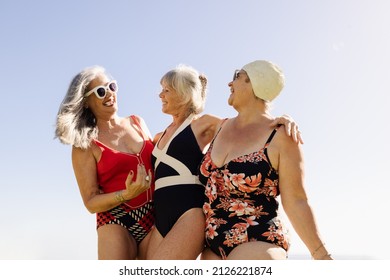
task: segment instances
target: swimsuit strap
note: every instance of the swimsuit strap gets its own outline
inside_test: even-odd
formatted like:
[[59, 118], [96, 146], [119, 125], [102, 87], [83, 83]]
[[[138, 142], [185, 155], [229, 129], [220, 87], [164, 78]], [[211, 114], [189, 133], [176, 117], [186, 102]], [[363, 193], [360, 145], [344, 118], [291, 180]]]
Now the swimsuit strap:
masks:
[[138, 131], [141, 135], [144, 140], [150, 140], [150, 137], [147, 136], [143, 130], [138, 120], [135, 116], [136, 115], [131, 115], [130, 118], [131, 118], [138, 129], [140, 131]]
[[264, 146], [264, 148], [267, 148], [268, 145], [272, 140], [279, 127], [281, 126], [281, 124], [277, 124], [279, 125], [274, 129], [266, 142]]
[[272, 170], [273, 169], [274, 169], [271, 164], [271, 162], [268, 155], [267, 149], [269, 145], [270, 141], [271, 142], [277, 131], [281, 125], [282, 124], [278, 124], [277, 126], [272, 132], [265, 144], [263, 150], [264, 148], [264, 153], [267, 159], [268, 163]]
[[[195, 114], [190, 114], [187, 118], [178, 128], [172, 136], [171, 136], [169, 140], [161, 150], [162, 151], [165, 153], [166, 153], [172, 140], [182, 131], [192, 122], [194, 115]], [[161, 135], [156, 144], [155, 147], [158, 148], [158, 144], [165, 133], [166, 131], [166, 129], [165, 129], [163, 134]]]
[[221, 130], [223, 125], [225, 122], [226, 120], [227, 122], [228, 118], [224, 118], [226, 119], [223, 119], [219, 128], [217, 132], [214, 136], [210, 144], [208, 151], [211, 150], [215, 140], [217, 136]]

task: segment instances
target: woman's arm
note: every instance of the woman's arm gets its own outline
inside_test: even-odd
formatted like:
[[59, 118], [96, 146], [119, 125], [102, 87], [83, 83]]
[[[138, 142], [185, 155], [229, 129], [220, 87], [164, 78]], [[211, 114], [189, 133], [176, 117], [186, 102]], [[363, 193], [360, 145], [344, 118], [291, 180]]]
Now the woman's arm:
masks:
[[210, 144], [222, 122], [222, 119], [218, 117], [213, 115], [205, 114], [200, 117], [192, 122], [191, 127], [196, 138], [199, 146], [202, 151]]
[[[91, 148], [85, 150], [73, 147], [72, 150], [72, 162], [75, 175], [79, 188], [81, 196], [85, 206], [90, 213], [94, 213], [107, 211], [137, 196], [150, 187], [151, 182], [146, 180], [147, 173], [144, 166], [138, 166], [137, 173], [137, 180], [133, 181], [134, 172], [129, 172], [126, 182], [126, 190], [105, 194], [101, 192], [98, 184], [97, 177], [96, 161]], [[152, 178], [150, 172], [149, 170], [149, 178]]]
[[91, 148], [83, 149], [72, 147], [72, 160], [73, 168], [83, 202], [85, 206], [90, 213], [102, 212], [110, 209], [118, 205], [119, 203], [115, 201], [115, 197], [110, 198], [106, 198], [107, 201], [102, 201], [99, 187], [97, 179], [96, 161]]
[[326, 248], [323, 240], [321, 239], [319, 231], [315, 218], [313, 210], [309, 204], [307, 195], [304, 186], [304, 161], [301, 146], [292, 141], [292, 139], [285, 134], [281, 133], [278, 133], [278, 141], [277, 141], [279, 148], [279, 182], [282, 204], [285, 211], [293, 227], [312, 255], [313, 259], [331, 259], [330, 255]]

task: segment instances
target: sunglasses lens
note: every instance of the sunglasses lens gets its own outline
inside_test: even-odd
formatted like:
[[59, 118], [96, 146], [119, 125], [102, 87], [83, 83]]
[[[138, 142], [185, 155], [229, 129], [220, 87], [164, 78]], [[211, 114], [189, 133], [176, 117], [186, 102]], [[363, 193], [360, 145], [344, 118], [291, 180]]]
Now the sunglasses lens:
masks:
[[118, 91], [117, 90], [117, 86], [116, 83], [113, 82], [109, 84], [109, 89], [114, 92]]
[[101, 87], [96, 90], [96, 91], [98, 95], [100, 98], [104, 98], [106, 93], [106, 90], [102, 87]]

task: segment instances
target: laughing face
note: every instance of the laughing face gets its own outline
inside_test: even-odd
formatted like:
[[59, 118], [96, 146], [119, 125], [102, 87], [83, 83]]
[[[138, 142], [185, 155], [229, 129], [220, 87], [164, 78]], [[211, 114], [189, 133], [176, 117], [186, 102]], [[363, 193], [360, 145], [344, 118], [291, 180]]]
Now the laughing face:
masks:
[[115, 84], [105, 76], [101, 76], [97, 76], [94, 80], [91, 81], [86, 90], [86, 92], [93, 91], [90, 95], [86, 97], [86, 106], [90, 108], [97, 118], [101, 114], [112, 114], [116, 113], [117, 109], [117, 87], [115, 82]]

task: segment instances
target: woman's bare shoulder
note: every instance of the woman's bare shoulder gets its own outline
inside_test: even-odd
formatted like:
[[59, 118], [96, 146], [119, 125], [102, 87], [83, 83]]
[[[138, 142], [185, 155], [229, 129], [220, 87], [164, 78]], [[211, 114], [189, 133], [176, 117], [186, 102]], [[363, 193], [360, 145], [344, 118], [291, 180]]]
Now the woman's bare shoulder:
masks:
[[163, 133], [164, 132], [160, 132], [156, 134], [153, 139], [153, 143], [156, 144], [158, 140], [159, 140]]

